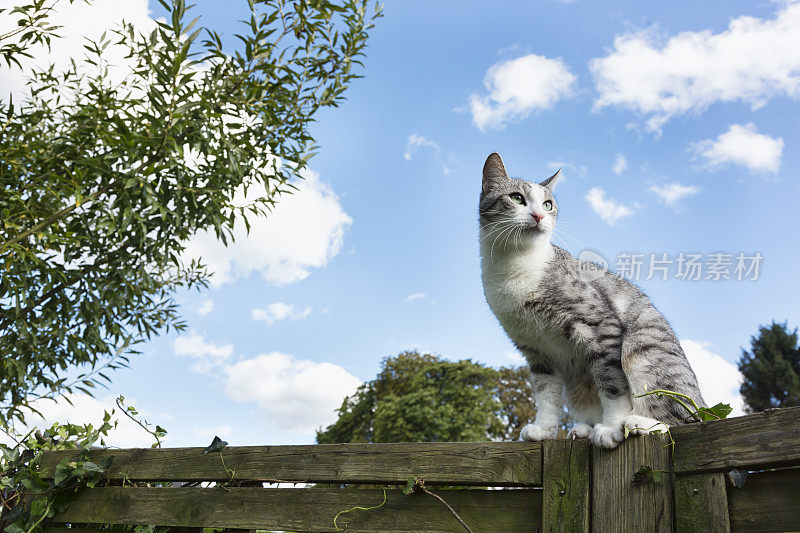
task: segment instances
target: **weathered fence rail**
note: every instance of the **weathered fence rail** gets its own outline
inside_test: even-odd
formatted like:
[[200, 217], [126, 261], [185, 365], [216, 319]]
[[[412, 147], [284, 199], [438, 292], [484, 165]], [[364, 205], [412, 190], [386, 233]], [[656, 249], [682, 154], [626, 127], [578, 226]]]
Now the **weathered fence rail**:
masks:
[[[800, 407], [737, 418], [673, 428], [674, 447], [666, 435], [631, 438], [616, 450], [592, 449], [587, 442], [558, 440], [545, 442], [364, 444], [299, 446], [228, 447], [219, 453], [201, 454], [202, 448], [101, 450], [89, 453], [94, 462], [114, 455], [109, 477], [115, 485], [82, 490], [49, 525], [53, 531], [90, 527], [94, 524], [147, 524], [167, 526], [308, 531], [335, 531], [333, 519], [339, 512], [356, 506], [371, 507], [383, 502], [383, 486], [389, 486], [385, 504], [377, 509], [353, 511], [339, 516], [338, 526], [350, 532], [463, 531], [462, 527], [438, 500], [419, 492], [404, 496], [400, 488], [411, 477], [423, 478], [427, 486], [442, 496], [474, 531], [500, 532], [567, 531], [698, 531], [800, 531]], [[44, 474], [52, 476], [59, 461], [73, 457], [75, 452], [48, 452], [43, 459]], [[168, 482], [226, 482], [226, 488], [173, 487]], [[262, 488], [261, 483], [307, 483], [303, 488]], [[731, 482], [733, 469], [749, 474], [743, 484]], [[648, 467], [654, 475], [639, 474], [641, 467]]]

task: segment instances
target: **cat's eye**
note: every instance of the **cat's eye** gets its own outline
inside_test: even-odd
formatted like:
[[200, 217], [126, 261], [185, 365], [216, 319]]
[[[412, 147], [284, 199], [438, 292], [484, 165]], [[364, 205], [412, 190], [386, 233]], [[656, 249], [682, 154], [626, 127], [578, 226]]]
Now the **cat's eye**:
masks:
[[525, 200], [523, 196], [519, 193], [512, 193], [510, 194], [509, 195], [510, 199], [515, 203], [522, 205], [525, 205]]
[[545, 211], [552, 211], [553, 207], [553, 202], [550, 200], [545, 200], [547, 201], [543, 202], [542, 206]]

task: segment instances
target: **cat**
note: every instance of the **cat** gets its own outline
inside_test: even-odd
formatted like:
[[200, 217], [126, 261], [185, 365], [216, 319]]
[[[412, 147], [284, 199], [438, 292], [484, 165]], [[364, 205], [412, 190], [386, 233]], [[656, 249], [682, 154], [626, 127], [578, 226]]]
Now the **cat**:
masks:
[[681, 404], [663, 395], [639, 396], [658, 389], [674, 391], [691, 397], [699, 406], [704, 406], [697, 379], [671, 326], [646, 296], [632, 283], [599, 266], [579, 260], [550, 241], [559, 213], [553, 191], [561, 176], [560, 171], [539, 183], [509, 178], [499, 154], [493, 153], [485, 161], [479, 207], [482, 282], [487, 302], [510, 339], [527, 360], [532, 374], [536, 412], [535, 421], [521, 430], [522, 440], [537, 441], [555, 437], [565, 404], [576, 423], [567, 436], [571, 438], [589, 438], [595, 446], [616, 448], [627, 436], [666, 431], [669, 426], [682, 423], [691, 415]]

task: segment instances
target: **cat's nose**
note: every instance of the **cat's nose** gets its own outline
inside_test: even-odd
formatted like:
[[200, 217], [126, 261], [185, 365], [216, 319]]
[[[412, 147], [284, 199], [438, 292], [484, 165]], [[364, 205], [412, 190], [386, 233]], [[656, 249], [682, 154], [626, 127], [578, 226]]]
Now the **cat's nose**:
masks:
[[537, 223], [541, 222], [545, 216], [544, 214], [535, 212], [530, 213]]

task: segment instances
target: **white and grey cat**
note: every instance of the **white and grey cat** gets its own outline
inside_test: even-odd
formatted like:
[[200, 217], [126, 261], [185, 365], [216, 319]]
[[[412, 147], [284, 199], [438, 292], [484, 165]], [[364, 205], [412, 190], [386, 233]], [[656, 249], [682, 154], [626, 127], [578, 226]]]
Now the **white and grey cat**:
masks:
[[485, 162], [480, 199], [480, 247], [483, 287], [489, 306], [512, 341], [527, 359], [532, 372], [537, 412], [534, 422], [524, 427], [521, 434], [523, 440], [538, 441], [555, 436], [565, 402], [575, 423], [569, 437], [590, 438], [595, 445], [610, 448], [618, 446], [625, 438], [625, 426], [632, 435], [663, 431], [670, 425], [683, 422], [690, 414], [680, 404], [666, 397], [638, 395], [658, 389], [665, 389], [688, 395], [700, 405], [704, 405], [695, 375], [671, 327], [646, 296], [635, 285], [605, 269], [594, 270], [595, 275], [585, 275], [591, 268], [551, 242], [559, 208], [552, 193], [560, 177], [560, 172], [539, 183], [509, 178], [499, 154], [492, 153]]

